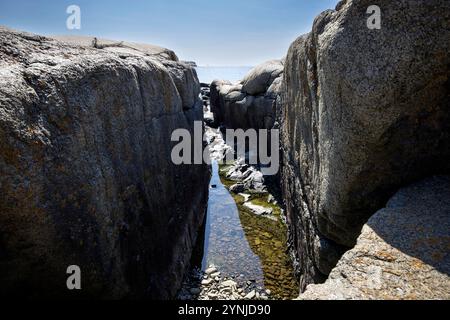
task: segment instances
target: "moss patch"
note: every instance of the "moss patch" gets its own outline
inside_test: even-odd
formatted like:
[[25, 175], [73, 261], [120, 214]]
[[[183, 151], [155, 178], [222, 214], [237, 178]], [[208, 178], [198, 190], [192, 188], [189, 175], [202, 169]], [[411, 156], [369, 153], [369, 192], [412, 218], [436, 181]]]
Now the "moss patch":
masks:
[[[297, 297], [299, 292], [299, 286], [295, 276], [291, 258], [287, 252], [287, 228], [281, 218], [282, 210], [278, 205], [268, 203], [269, 193], [258, 193], [247, 191], [243, 193], [251, 195], [250, 200], [253, 204], [273, 209], [274, 215], [277, 219], [272, 220], [265, 217], [257, 216], [244, 206], [245, 200], [243, 196], [231, 193], [237, 205], [241, 222], [248, 242], [253, 252], [260, 257], [261, 262], [264, 273], [264, 277], [265, 287], [272, 291], [272, 296], [277, 299], [292, 299]], [[230, 168], [222, 166], [219, 170], [222, 183], [228, 188], [238, 182], [226, 179], [226, 174]]]

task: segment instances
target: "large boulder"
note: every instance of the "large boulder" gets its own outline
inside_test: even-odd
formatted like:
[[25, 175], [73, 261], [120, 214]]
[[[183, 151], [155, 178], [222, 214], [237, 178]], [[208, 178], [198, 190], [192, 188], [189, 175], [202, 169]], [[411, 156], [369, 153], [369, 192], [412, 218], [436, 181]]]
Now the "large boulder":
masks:
[[450, 246], [450, 177], [434, 177], [400, 190], [389, 202], [386, 208], [376, 213], [365, 226], [355, 248], [345, 254], [331, 274], [326, 283], [321, 285], [310, 285], [300, 299], [309, 300], [341, 300], [345, 299], [358, 300], [364, 299], [389, 300], [426, 300], [433, 299], [450, 300], [450, 256], [447, 251]]
[[234, 84], [227, 81], [219, 80], [213, 81], [211, 85], [211, 109], [217, 122], [235, 129], [272, 129], [275, 123], [277, 111], [277, 100], [280, 89], [283, 70], [283, 65], [281, 61], [275, 60], [264, 63], [252, 69], [246, 77], [241, 82]]
[[[207, 166], [175, 166], [171, 160], [173, 130], [183, 128], [193, 131], [195, 121], [202, 121], [202, 103], [199, 98], [199, 84], [194, 70], [164, 54], [153, 54], [135, 49], [121, 52], [103, 48], [65, 43], [39, 36], [0, 28], [0, 296], [136, 298], [141, 297], [164, 299], [173, 297], [180, 286], [205, 212], [209, 174]], [[72, 265], [80, 266], [82, 274], [82, 291], [69, 292], [66, 286], [67, 268]]]
[[260, 65], [251, 70], [244, 78], [242, 81], [243, 87], [243, 92], [244, 92], [250, 95], [255, 95], [264, 94], [274, 81], [282, 75], [284, 69], [283, 64], [281, 60], [271, 60]]
[[291, 234], [291, 243], [297, 255], [302, 289], [309, 283], [324, 281], [343, 253], [354, 246], [364, 224], [401, 187], [429, 175], [450, 172], [449, 52], [450, 24], [450, 2], [438, 0], [378, 1], [377, 5], [382, 9], [382, 28], [372, 30], [367, 27], [367, 9], [374, 3], [369, 0], [339, 2], [337, 9], [324, 12], [316, 19], [311, 33], [296, 40], [291, 46], [286, 60], [282, 93], [282, 185]]

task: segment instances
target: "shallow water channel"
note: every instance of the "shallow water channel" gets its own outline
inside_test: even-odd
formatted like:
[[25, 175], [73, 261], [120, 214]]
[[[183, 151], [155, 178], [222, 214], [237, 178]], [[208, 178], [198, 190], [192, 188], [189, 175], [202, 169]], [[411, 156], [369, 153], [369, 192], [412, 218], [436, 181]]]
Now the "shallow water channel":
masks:
[[[244, 198], [238, 195], [232, 196], [221, 179], [219, 165], [215, 162], [211, 179], [208, 211], [204, 231], [204, 236], [197, 246], [197, 267], [201, 267], [203, 271], [212, 265], [216, 266], [224, 277], [232, 277], [239, 283], [253, 286], [264, 290], [269, 289], [272, 293], [272, 298], [279, 299], [286, 299], [295, 298], [298, 294], [298, 285], [295, 279], [291, 260], [287, 252], [286, 227], [281, 218], [281, 210], [275, 210], [276, 214], [269, 218], [256, 215], [246, 211], [243, 206]], [[252, 195], [251, 200], [261, 201], [261, 195]]]

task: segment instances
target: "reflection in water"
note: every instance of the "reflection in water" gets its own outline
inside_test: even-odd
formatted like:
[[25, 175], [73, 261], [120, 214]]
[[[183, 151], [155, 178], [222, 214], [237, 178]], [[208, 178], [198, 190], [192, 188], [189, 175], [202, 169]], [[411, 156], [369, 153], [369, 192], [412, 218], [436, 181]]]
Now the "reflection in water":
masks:
[[271, 290], [273, 297], [278, 298], [295, 298], [298, 294], [298, 286], [295, 280], [291, 261], [286, 252], [286, 229], [280, 220], [273, 220], [263, 217], [259, 217], [245, 211], [240, 202], [236, 203], [237, 199], [233, 197], [222, 183], [219, 173], [219, 167], [216, 162], [213, 166], [208, 212], [205, 225], [205, 235], [199, 244], [202, 256], [201, 265], [203, 271], [211, 265], [217, 266], [224, 276], [235, 277], [237, 281], [252, 281], [255, 286]]

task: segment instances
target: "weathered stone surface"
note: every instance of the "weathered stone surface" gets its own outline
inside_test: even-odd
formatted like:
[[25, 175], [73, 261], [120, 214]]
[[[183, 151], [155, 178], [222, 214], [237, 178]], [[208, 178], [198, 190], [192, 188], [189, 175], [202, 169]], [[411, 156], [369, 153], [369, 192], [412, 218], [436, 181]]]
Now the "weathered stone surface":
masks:
[[[173, 297], [181, 284], [206, 206], [209, 171], [206, 166], [174, 166], [171, 160], [171, 132], [182, 127], [193, 131], [193, 120], [202, 120], [202, 103], [199, 98], [199, 85], [193, 69], [164, 54], [151, 54], [134, 49], [123, 52], [72, 45], [32, 34], [15, 32], [0, 28], [0, 295], [54, 296], [63, 297], [70, 296], [124, 298], [146, 297], [162, 299]], [[66, 268], [71, 265], [79, 265], [82, 271], [82, 292], [69, 292], [66, 287]]]
[[241, 83], [233, 84], [227, 81], [217, 80], [211, 84], [211, 110], [216, 121], [234, 129], [269, 129], [273, 128], [276, 117], [276, 102], [280, 88], [283, 69], [283, 63], [278, 60], [273, 60], [256, 67], [250, 71]]
[[281, 117], [283, 166], [281, 178], [291, 233], [291, 241], [298, 257], [303, 290], [308, 283], [323, 281], [343, 252], [354, 245], [364, 223], [401, 187], [421, 178], [437, 173], [449, 172], [450, 156], [449, 67], [450, 5], [448, 1], [432, 0], [394, 1], [382, 0], [376, 4], [382, 8], [382, 30], [369, 30], [366, 25], [368, 17], [366, 10], [373, 2], [366, 0], [356, 1], [348, 0], [339, 2], [336, 11], [330, 10], [323, 13], [316, 19], [311, 33], [301, 37], [292, 44], [285, 63], [282, 99], [283, 108]]
[[[178, 61], [179, 60], [175, 53], [171, 50], [157, 46], [148, 44], [133, 43], [129, 42], [111, 40], [85, 36], [75, 36], [66, 35], [62, 36], [52, 36], [53, 39], [73, 45], [89, 47], [106, 50], [107, 51], [115, 52], [123, 56], [130, 54], [134, 56], [138, 55], [141, 56], [156, 56], [167, 60]], [[182, 62], [192, 67], [195, 67], [191, 62]]]
[[223, 119], [222, 114], [220, 109], [221, 107], [221, 103], [220, 88], [224, 85], [231, 85], [231, 82], [220, 80], [215, 80], [211, 83], [210, 88], [210, 105], [211, 111], [214, 115], [214, 118], [217, 124], [223, 123]]
[[364, 227], [361, 235], [355, 248], [345, 254], [331, 274], [326, 283], [321, 285], [310, 285], [300, 299], [340, 299], [397, 299], [401, 300], [412, 299], [441, 299], [446, 300], [450, 299], [450, 257], [448, 249], [450, 245], [450, 177], [435, 177], [403, 189], [392, 198], [386, 208], [375, 214]]
[[264, 63], [256, 67], [249, 72], [242, 81], [243, 86], [242, 91], [250, 95], [255, 95], [264, 94], [272, 84], [274, 80], [278, 78], [282, 75], [283, 71], [283, 64], [281, 60], [273, 60]]

